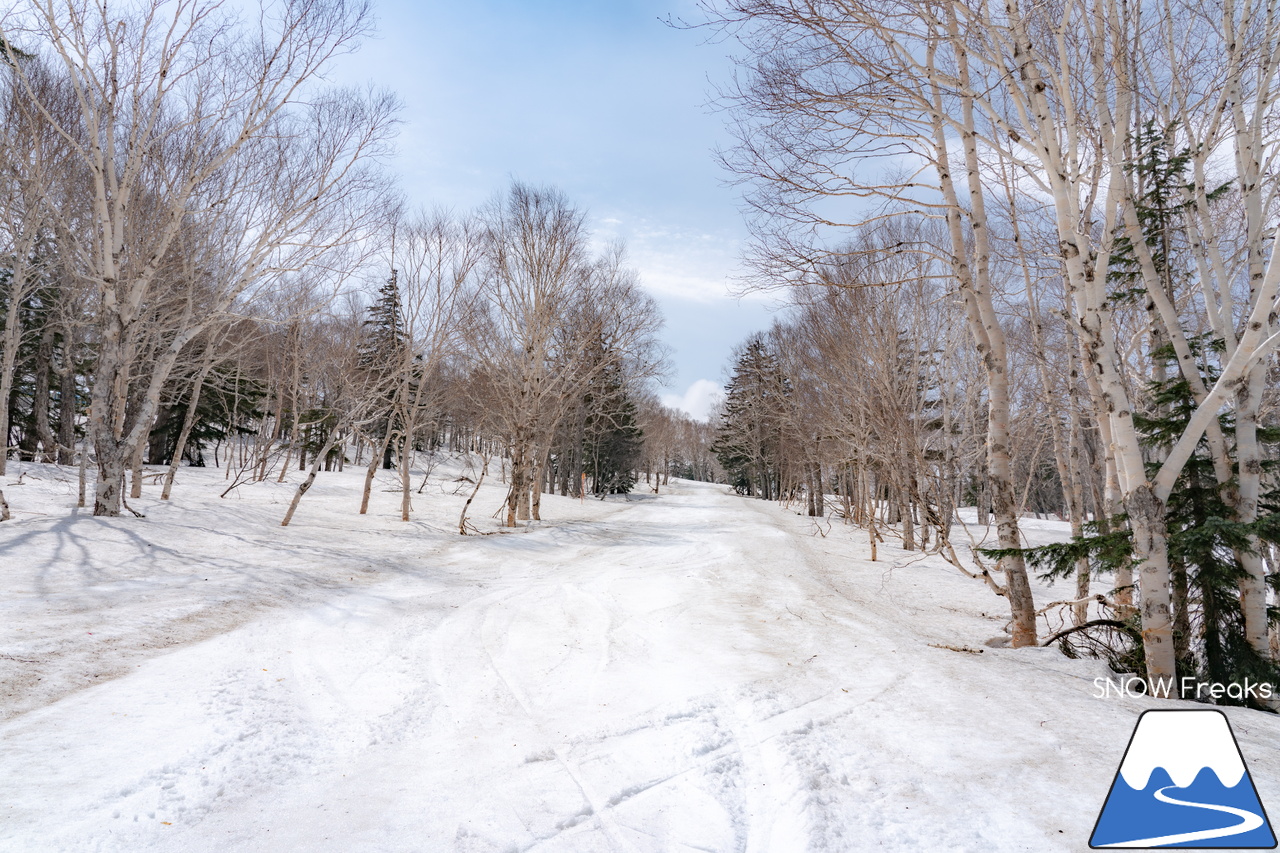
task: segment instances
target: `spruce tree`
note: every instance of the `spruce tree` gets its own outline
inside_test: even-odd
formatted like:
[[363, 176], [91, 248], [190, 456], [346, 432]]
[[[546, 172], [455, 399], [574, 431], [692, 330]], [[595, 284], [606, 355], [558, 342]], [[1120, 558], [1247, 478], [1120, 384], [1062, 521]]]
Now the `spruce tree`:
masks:
[[[225, 440], [234, 435], [244, 435], [252, 432], [252, 427], [245, 425], [263, 415], [258, 407], [267, 394], [266, 385], [258, 379], [244, 376], [226, 366], [213, 369], [204, 383], [196, 408], [196, 412], [183, 454], [193, 467], [204, 467], [203, 449], [208, 444]], [[172, 461], [178, 439], [189, 408], [190, 390], [182, 398], [160, 408], [155, 424], [149, 435], [148, 459], [151, 464], [168, 464]], [[189, 386], [190, 375], [180, 376], [178, 381]]]
[[364, 340], [359, 352], [359, 365], [383, 388], [382, 395], [384, 399], [383, 411], [373, 428], [373, 437], [385, 443], [383, 454], [383, 469], [394, 468], [394, 448], [387, 438], [396, 428], [394, 415], [395, 389], [391, 379], [409, 343], [406, 331], [400, 290], [398, 283], [398, 270], [393, 269], [389, 278], [379, 289], [379, 296], [369, 308], [367, 319], [363, 322]]
[[636, 406], [627, 393], [624, 385], [621, 365], [612, 358], [587, 395], [583, 450], [584, 471], [591, 478], [594, 495], [628, 494], [636, 483], [635, 471], [643, 449], [643, 433], [637, 422]]
[[726, 389], [726, 397], [712, 450], [728, 475], [730, 484], [740, 493], [757, 495], [766, 499], [777, 498], [779, 489], [781, 444], [781, 412], [788, 384], [779, 366], [778, 358], [760, 334], [749, 339], [736, 360], [733, 375]]
[[[1280, 544], [1280, 515], [1276, 515], [1280, 493], [1273, 489], [1263, 497], [1263, 510], [1257, 520], [1245, 525], [1234, 520], [1234, 511], [1223, 497], [1230, 484], [1218, 484], [1206, 440], [1202, 437], [1180, 476], [1165, 508], [1169, 527], [1169, 553], [1175, 588], [1175, 627], [1189, 636], [1174, 636], [1186, 670], [1196, 672], [1202, 681], [1223, 684], [1251, 679], [1276, 683], [1280, 675], [1274, 662], [1261, 657], [1247, 642], [1238, 588], [1246, 573], [1235, 554], [1256, 547], [1251, 537], [1262, 543]], [[1169, 379], [1152, 382], [1149, 390], [1155, 414], [1134, 416], [1145, 442], [1161, 458], [1180, 436], [1197, 405], [1188, 383], [1176, 372]], [[1280, 429], [1261, 429], [1258, 441], [1273, 446], [1280, 442]], [[1218, 419], [1225, 438], [1232, 443], [1235, 434], [1229, 412]], [[1207, 347], [1218, 350], [1220, 341], [1193, 340], [1198, 356]], [[1202, 368], [1207, 382], [1215, 382], [1219, 372], [1207, 361]], [[1170, 361], [1176, 357], [1170, 347], [1154, 354]]]
[[[1280, 669], [1275, 662], [1258, 653], [1246, 640], [1238, 587], [1245, 570], [1235, 555], [1263, 543], [1280, 546], [1280, 491], [1274, 488], [1264, 495], [1258, 520], [1248, 523], [1237, 522], [1223, 494], [1227, 485], [1218, 484], [1206, 440], [1202, 438], [1176, 483], [1166, 507], [1170, 561], [1175, 589], [1175, 644], [1179, 654], [1180, 676], [1194, 676], [1204, 683], [1221, 684], [1252, 682], [1280, 685]], [[1087, 558], [1096, 572], [1111, 571], [1133, 558], [1132, 535], [1123, 515], [1107, 520], [1108, 533], [1097, 520], [1086, 524], [1084, 534], [1070, 541], [1026, 550], [1027, 560], [1050, 580], [1071, 574], [1079, 557]], [[1196, 405], [1188, 383], [1180, 374], [1150, 383], [1148, 390], [1155, 414], [1134, 417], [1152, 457], [1159, 458], [1180, 436]], [[1101, 651], [1118, 671], [1142, 671], [1143, 664], [1136, 616], [1126, 624], [1104, 619], [1082, 625], [1083, 630], [1118, 631], [1129, 643], [1100, 643]], [[1273, 447], [1280, 444], [1280, 427], [1263, 430], [1258, 439]], [[1064, 635], [1064, 651], [1074, 655], [1084, 637]], [[1220, 416], [1221, 429], [1230, 441], [1233, 432], [1230, 414]], [[1213, 700], [1221, 704], [1247, 704], [1246, 699], [1224, 696]], [[1162, 349], [1153, 354], [1166, 360], [1173, 357], [1172, 349]], [[1203, 339], [1194, 342], [1197, 355], [1209, 347]], [[1206, 379], [1216, 380], [1216, 370], [1205, 365]]]

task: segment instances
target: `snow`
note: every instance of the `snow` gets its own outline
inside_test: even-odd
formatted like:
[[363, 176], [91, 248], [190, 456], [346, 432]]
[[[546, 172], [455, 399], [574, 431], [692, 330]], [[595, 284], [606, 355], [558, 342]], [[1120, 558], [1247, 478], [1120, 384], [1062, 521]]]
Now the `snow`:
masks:
[[1153, 770], [1162, 766], [1168, 773], [1174, 785], [1180, 788], [1189, 787], [1202, 769], [1210, 768], [1225, 787], [1235, 787], [1245, 774], [1245, 767], [1233, 740], [1226, 717], [1214, 710], [1192, 712], [1153, 712], [1145, 715], [1136, 729], [1120, 770], [1126, 784], [1135, 790], [1145, 790]]
[[[1101, 662], [1068, 660], [1054, 650], [991, 648], [1008, 617], [1005, 602], [937, 558], [882, 545], [871, 563], [864, 530], [800, 517], [792, 508], [737, 497], [721, 486], [687, 483], [608, 502], [543, 497], [544, 523], [503, 535], [491, 518], [504, 490], [494, 470], [473, 506], [473, 519], [491, 536], [456, 536], [457, 515], [470, 488], [463, 461], [445, 461], [416, 498], [414, 521], [400, 522], [394, 480], [378, 481], [370, 515], [357, 515], [362, 472], [322, 473], [288, 529], [278, 525], [296, 482], [249, 484], [221, 500], [222, 472], [183, 468], [171, 503], [156, 500], [157, 486], [134, 504], [147, 518], [96, 519], [74, 508], [74, 470], [16, 464], [2, 483], [15, 514], [0, 533], [0, 851], [141, 851], [1032, 851], [1083, 850], [1139, 714], [1148, 708], [1204, 707], [1138, 696], [1096, 698]], [[1280, 803], [1280, 719], [1256, 711], [1226, 709], [1263, 802]], [[1061, 535], [1063, 524], [1038, 520], [1035, 535]], [[1069, 596], [1037, 585], [1038, 602]]]

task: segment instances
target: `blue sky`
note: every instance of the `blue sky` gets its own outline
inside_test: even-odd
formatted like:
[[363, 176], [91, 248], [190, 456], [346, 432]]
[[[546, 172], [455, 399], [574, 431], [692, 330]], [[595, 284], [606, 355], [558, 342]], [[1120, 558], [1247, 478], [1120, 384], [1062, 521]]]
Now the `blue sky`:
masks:
[[380, 35], [342, 66], [343, 81], [366, 81], [397, 90], [406, 107], [396, 166], [413, 203], [466, 210], [485, 202], [514, 179], [557, 187], [587, 211], [600, 240], [622, 237], [647, 289], [659, 300], [668, 324], [663, 338], [673, 351], [674, 374], [664, 393], [701, 415], [709, 387], [719, 383], [732, 346], [770, 321], [765, 300], [729, 296], [745, 232], [738, 209], [738, 190], [724, 184], [725, 176], [711, 155], [715, 145], [728, 143], [721, 118], [705, 107], [711, 85], [729, 78], [728, 44], [706, 44], [706, 32], [675, 29], [662, 22], [668, 17], [698, 18], [692, 0], [468, 0], [464, 2], [375, 0]]

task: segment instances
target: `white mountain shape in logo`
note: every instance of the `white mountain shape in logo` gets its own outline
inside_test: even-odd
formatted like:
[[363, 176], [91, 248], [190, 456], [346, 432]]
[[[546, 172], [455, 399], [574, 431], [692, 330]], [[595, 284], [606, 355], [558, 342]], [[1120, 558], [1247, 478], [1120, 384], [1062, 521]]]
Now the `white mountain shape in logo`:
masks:
[[1147, 713], [1138, 726], [1120, 770], [1126, 784], [1134, 790], [1144, 790], [1155, 768], [1164, 767], [1176, 787], [1185, 788], [1191, 786], [1200, 770], [1210, 768], [1224, 787], [1234, 788], [1245, 774], [1246, 769], [1224, 716], [1216, 711], [1180, 711], [1167, 713]]

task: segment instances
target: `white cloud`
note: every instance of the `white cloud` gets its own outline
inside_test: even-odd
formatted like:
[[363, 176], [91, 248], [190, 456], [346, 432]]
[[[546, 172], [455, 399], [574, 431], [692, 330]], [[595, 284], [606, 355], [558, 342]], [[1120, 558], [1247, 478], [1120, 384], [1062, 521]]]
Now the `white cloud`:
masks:
[[740, 234], [726, 230], [715, 232], [674, 223], [658, 223], [646, 217], [627, 217], [619, 213], [594, 220], [597, 247], [618, 238], [625, 242], [630, 265], [639, 273], [642, 286], [654, 296], [678, 298], [704, 304], [712, 304], [730, 298], [739, 272]]
[[704, 421], [708, 420], [712, 410], [723, 396], [723, 387], [718, 383], [704, 379], [698, 379], [690, 385], [683, 395], [673, 394], [662, 394], [662, 403], [671, 408], [682, 410], [696, 419]]

